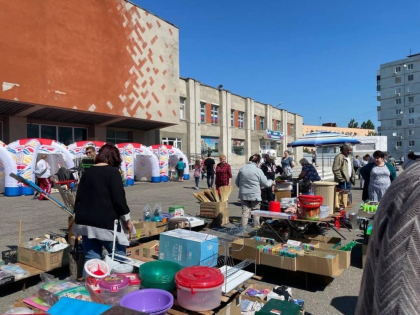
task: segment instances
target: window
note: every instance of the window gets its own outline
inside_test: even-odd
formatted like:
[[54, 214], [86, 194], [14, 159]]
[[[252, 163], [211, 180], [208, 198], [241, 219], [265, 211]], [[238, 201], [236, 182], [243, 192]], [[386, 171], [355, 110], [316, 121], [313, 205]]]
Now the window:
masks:
[[408, 70], [413, 70], [414, 69], [414, 65], [411, 63], [412, 64], [408, 64], [407, 67]]
[[400, 120], [396, 120], [396, 126], [401, 126], [402, 125], [402, 121]]
[[402, 141], [397, 141], [396, 145], [397, 147], [401, 147], [402, 145]]
[[398, 137], [402, 137], [402, 132], [397, 132], [396, 135]]
[[206, 104], [201, 102], [200, 105], [201, 121], [201, 123], [205, 123], [206, 121]]
[[395, 89], [395, 93], [396, 95], [400, 95], [401, 93], [401, 88], [400, 87]]
[[396, 115], [402, 115], [403, 113], [404, 112], [400, 109], [396, 109]]
[[274, 127], [275, 129], [275, 121], [276, 120], [272, 119], [272, 123], [271, 128], [275, 130]]
[[68, 145], [78, 141], [83, 141], [87, 140], [87, 129], [85, 128], [70, 127], [60, 126], [44, 125], [34, 124], [27, 124], [27, 138], [43, 138], [55, 140], [65, 145]]
[[401, 77], [395, 77], [395, 83], [401, 83]]
[[166, 145], [170, 145], [179, 149], [180, 150], [182, 150], [182, 139], [178, 138], [162, 138], [162, 140], [161, 144]]
[[40, 138], [39, 133], [40, 126], [37, 124], [27, 124], [27, 138]]
[[409, 93], [414, 91], [414, 86], [413, 85], [409, 85], [407, 88], [407, 92]]
[[395, 104], [398, 104], [396, 105], [401, 104], [401, 98], [397, 98], [396, 100], [395, 98]]
[[396, 66], [394, 72], [397, 73], [401, 71], [401, 67], [400, 66]]
[[410, 118], [408, 124], [410, 125], [414, 125], [414, 118]]
[[409, 131], [408, 129], [408, 135], [410, 136], [414, 135], [415, 131], [414, 133], [414, 129], [410, 129]]
[[410, 107], [409, 109], [409, 113], [414, 113], [414, 107]]
[[235, 110], [231, 110], [231, 127], [234, 127], [235, 126], [234, 119], [235, 114]]
[[410, 140], [409, 143], [409, 147], [414, 147], [415, 145], [415, 141], [414, 140]]
[[265, 122], [265, 118], [264, 117], [260, 117], [260, 130], [264, 130], [265, 128], [264, 129]]
[[414, 96], [409, 96], [408, 98], [408, 102], [411, 103], [415, 102], [414, 101]]
[[203, 156], [207, 156], [210, 152], [211, 156], [219, 156], [218, 145], [219, 147], [219, 138], [217, 137], [212, 137], [202, 136], [201, 139], [201, 155]]
[[244, 154], [244, 140], [236, 139], [232, 139], [231, 142], [231, 152], [237, 155], [239, 155], [243, 156]]
[[258, 116], [254, 115], [254, 130], [257, 130], [257, 117]]
[[179, 117], [180, 115], [180, 120], [185, 120], [185, 111], [186, 99], [181, 97], [180, 100], [180, 112]]
[[217, 125], [218, 123], [218, 106], [212, 105], [211, 108], [211, 117], [212, 125]]
[[415, 75], [411, 74], [409, 75], [408, 76], [408, 81], [413, 81], [414, 77], [414, 76]]
[[280, 121], [277, 121], [276, 124], [276, 130], [279, 131], [280, 131]]
[[238, 125], [239, 129], [243, 129], [244, 127], [244, 112], [238, 112]]
[[106, 133], [106, 141], [115, 144], [122, 143], [131, 142], [130, 132], [129, 131], [109, 130], [107, 128]]

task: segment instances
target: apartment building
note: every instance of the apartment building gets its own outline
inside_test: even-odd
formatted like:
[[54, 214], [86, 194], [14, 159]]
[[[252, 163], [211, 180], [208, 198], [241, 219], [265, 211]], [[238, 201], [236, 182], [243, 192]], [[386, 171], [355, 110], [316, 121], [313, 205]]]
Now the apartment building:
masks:
[[394, 156], [399, 157], [409, 151], [420, 152], [420, 54], [415, 54], [400, 60], [394, 61], [380, 65], [380, 70], [377, 71], [377, 99], [381, 103], [377, 108], [380, 125], [378, 128], [378, 133], [383, 136], [387, 136], [388, 148], [388, 152]]
[[225, 154], [230, 164], [239, 165], [246, 163], [249, 156], [255, 153], [263, 154], [272, 149], [276, 150], [278, 156], [282, 156], [284, 150], [288, 149], [292, 151], [296, 161], [302, 157], [302, 148], [292, 148], [287, 145], [302, 136], [303, 116], [275, 107], [269, 104], [264, 104], [249, 97], [237, 95], [225, 89], [208, 86], [194, 79], [188, 78], [179, 78], [179, 85], [180, 100], [179, 109], [179, 124], [159, 130], [162, 143], [174, 145], [181, 149], [190, 157], [199, 157], [210, 153], [214, 156]]

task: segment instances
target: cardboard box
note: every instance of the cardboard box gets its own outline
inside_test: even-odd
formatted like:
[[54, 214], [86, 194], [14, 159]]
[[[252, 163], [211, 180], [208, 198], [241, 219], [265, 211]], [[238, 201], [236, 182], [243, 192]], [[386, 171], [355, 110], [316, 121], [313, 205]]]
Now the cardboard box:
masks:
[[166, 230], [167, 226], [167, 224], [162, 222], [142, 221], [133, 221], [133, 224], [136, 230], [136, 235], [132, 236], [129, 240], [137, 240], [141, 238], [158, 235]]
[[36, 251], [26, 247], [32, 247], [41, 242], [44, 239], [39, 239], [26, 243], [22, 243], [18, 245], [18, 262], [42, 270], [47, 271], [64, 266], [69, 265], [69, 254], [71, 250], [71, 246], [70, 245], [66, 248], [57, 252], [53, 253]]
[[368, 245], [364, 244], [362, 244], [362, 268], [364, 269], [365, 267], [367, 252]]
[[143, 245], [141, 244], [133, 247], [127, 248], [126, 247], [126, 252], [128, 257], [135, 259], [138, 259], [143, 257]]
[[247, 299], [247, 300], [260, 302], [265, 301], [266, 303], [267, 299], [266, 297], [262, 298], [261, 297], [251, 296], [247, 295], [247, 291], [251, 289], [260, 290], [264, 290], [266, 289], [273, 290], [274, 287], [269, 285], [251, 284], [246, 290], [241, 293], [243, 299]]
[[313, 251], [304, 256], [297, 256], [296, 259], [297, 267], [296, 265], [296, 270], [310, 273], [328, 276], [332, 277], [339, 274], [340, 272], [338, 260], [338, 256], [334, 254], [316, 251]]
[[[256, 261], [256, 264], [260, 264], [261, 255], [260, 251], [257, 251], [256, 247], [261, 244], [267, 245], [267, 243], [257, 241], [252, 238], [246, 238], [242, 239], [238, 239], [231, 243], [231, 254], [232, 258], [242, 261], [246, 259], [251, 259]], [[224, 251], [224, 248], [220, 247], [220, 250]], [[224, 255], [224, 252], [220, 253]]]
[[334, 237], [330, 237], [318, 235], [304, 235], [305, 238], [309, 240], [312, 240], [317, 241], [321, 243], [324, 243], [330, 245], [332, 246], [328, 248], [330, 249], [339, 243], [341, 243], [341, 238]]
[[283, 191], [275, 191], [276, 199], [279, 203], [280, 202], [282, 198], [291, 198], [291, 191], [289, 190], [285, 190]]
[[200, 204], [200, 215], [201, 217], [210, 218], [217, 218], [220, 213], [223, 213], [228, 210], [228, 203], [226, 202], [206, 202]]
[[159, 241], [156, 240], [142, 244], [142, 253], [143, 257], [150, 258], [155, 258], [155, 256], [157, 260], [159, 253]]
[[227, 304], [224, 307], [222, 302], [222, 307], [218, 310], [215, 311], [215, 315], [241, 315], [241, 297], [242, 297], [239, 292], [233, 295], [229, 300]]
[[219, 226], [225, 225], [230, 223], [229, 218], [229, 210], [227, 209], [222, 212], [218, 213], [217, 217], [213, 219], [212, 224], [212, 225]]
[[261, 258], [260, 263], [262, 265], [271, 266], [277, 268], [295, 271], [297, 267], [296, 258], [285, 257], [283, 256], [273, 255], [262, 252], [261, 254]]
[[315, 251], [330, 253], [334, 254], [338, 256], [339, 269], [346, 269], [350, 266], [351, 262], [351, 251], [346, 251], [327, 249], [321, 247], [324, 245], [321, 245], [326, 243], [321, 243], [320, 245], [321, 246], [320, 248], [316, 248]]
[[218, 257], [218, 237], [216, 236], [183, 229], [179, 229], [166, 232], [160, 234], [159, 259], [166, 260], [178, 263], [184, 267], [195, 266], [201, 265], [202, 266], [208, 266], [212, 267], [216, 266]]

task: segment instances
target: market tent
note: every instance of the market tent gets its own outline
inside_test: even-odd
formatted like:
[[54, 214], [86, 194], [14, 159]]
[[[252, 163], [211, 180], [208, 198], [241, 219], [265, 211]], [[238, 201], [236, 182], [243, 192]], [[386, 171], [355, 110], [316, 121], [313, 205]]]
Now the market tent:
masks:
[[[340, 133], [330, 132], [315, 132], [306, 135], [290, 144], [293, 147], [297, 147], [301, 146], [306, 147], [328, 147], [335, 146], [346, 143], [357, 144], [362, 143], [356, 139], [346, 135]], [[321, 150], [322, 154], [322, 180], [324, 180], [324, 165], [323, 150]]]

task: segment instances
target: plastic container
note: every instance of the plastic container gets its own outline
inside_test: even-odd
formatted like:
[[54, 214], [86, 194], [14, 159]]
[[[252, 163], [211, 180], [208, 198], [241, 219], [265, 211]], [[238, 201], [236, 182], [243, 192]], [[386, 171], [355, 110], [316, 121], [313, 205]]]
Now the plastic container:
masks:
[[335, 193], [335, 187], [338, 183], [332, 182], [323, 181], [313, 182], [314, 190], [314, 194], [317, 195], [322, 196], [324, 200], [323, 204], [330, 207], [330, 213], [328, 214], [333, 214], [334, 212], [335, 207], [334, 203]]
[[172, 294], [164, 290], [154, 289], [146, 289], [142, 290], [139, 290], [126, 295], [122, 298], [120, 302], [120, 306], [152, 315], [163, 315], [172, 307], [173, 303], [173, 298]]
[[319, 219], [319, 215], [320, 207], [321, 206], [323, 202], [323, 196], [302, 195], [298, 197], [298, 204], [300, 216], [302, 219], [309, 220], [317, 220]]
[[177, 289], [177, 300], [179, 304], [187, 310], [198, 311], [206, 311], [211, 310], [220, 305], [222, 294], [222, 286], [224, 282], [224, 277], [220, 270], [202, 266], [195, 266], [191, 267], [187, 267], [176, 274], [175, 278]]
[[88, 260], [85, 264], [84, 267], [86, 274], [90, 276], [95, 278], [100, 279], [107, 277], [110, 273], [110, 270], [107, 264], [103, 261], [99, 259], [90, 259], [92, 260]]
[[26, 307], [19, 307], [15, 308], [12, 308], [10, 309], [6, 312], [3, 314], [34, 314], [34, 311]]
[[141, 265], [139, 269], [139, 274], [144, 288], [151, 288], [160, 289], [168, 291], [173, 291], [175, 288], [175, 274], [182, 269], [182, 266], [174, 262], [160, 260], [158, 261], [152, 261]]
[[324, 218], [328, 217], [330, 211], [330, 207], [325, 205], [322, 205], [321, 207], [320, 205], [319, 218]]
[[129, 286], [128, 290], [130, 293], [132, 292], [140, 289], [141, 281], [138, 275], [134, 273], [129, 273], [125, 274], [120, 274], [118, 275], [122, 275], [128, 278], [129, 280]]
[[133, 273], [133, 271], [134, 267], [130, 265], [124, 264], [120, 264], [114, 267], [113, 266], [112, 273], [115, 274], [129, 274]]
[[269, 204], [269, 211], [276, 212], [281, 212], [281, 206], [280, 202], [276, 201], [271, 201]]
[[120, 299], [129, 292], [129, 279], [122, 275], [117, 274], [113, 274], [104, 278], [99, 282], [100, 292], [100, 297], [104, 300], [105, 304], [111, 305], [115, 305], [119, 303]]

